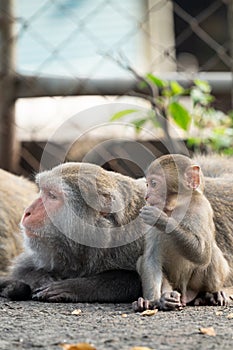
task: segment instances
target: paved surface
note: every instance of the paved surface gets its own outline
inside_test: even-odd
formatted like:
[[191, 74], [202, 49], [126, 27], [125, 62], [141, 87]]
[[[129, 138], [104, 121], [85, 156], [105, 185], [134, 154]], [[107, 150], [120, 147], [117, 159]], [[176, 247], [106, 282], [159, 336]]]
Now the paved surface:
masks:
[[[194, 349], [203, 350], [213, 349], [233, 350], [233, 306], [223, 307], [188, 307], [179, 312], [159, 312], [153, 316], [145, 317], [138, 313], [133, 313], [129, 304], [57, 304], [34, 302], [11, 302], [0, 298], [0, 311], [1, 315], [0, 330], [0, 350], [21, 349], [44, 349], [49, 350], [62, 349], [59, 343], [70, 343], [87, 342], [93, 344], [97, 350], [108, 349], [131, 349], [135, 346], [141, 346], [163, 350], [170, 349], [185, 350]], [[217, 336], [202, 335], [199, 331], [200, 327], [213, 327]], [[72, 315], [72, 311], [78, 309], [82, 310], [79, 315]]]

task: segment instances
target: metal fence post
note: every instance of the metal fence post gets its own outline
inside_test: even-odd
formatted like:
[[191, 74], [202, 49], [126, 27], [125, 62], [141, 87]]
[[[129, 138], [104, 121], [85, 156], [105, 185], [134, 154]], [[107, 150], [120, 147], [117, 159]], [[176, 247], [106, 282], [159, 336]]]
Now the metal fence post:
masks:
[[15, 78], [14, 71], [15, 73], [14, 46], [13, 26], [14, 24], [13, 10], [14, 0], [1, 0], [0, 3], [0, 167], [9, 170], [13, 170], [13, 164], [15, 156], [15, 117], [14, 113], [15, 107]]
[[232, 0], [228, 1], [228, 23], [229, 37], [230, 43], [229, 48], [230, 46], [231, 65], [230, 69], [231, 69], [232, 80], [231, 91], [231, 106], [233, 109], [233, 4]]

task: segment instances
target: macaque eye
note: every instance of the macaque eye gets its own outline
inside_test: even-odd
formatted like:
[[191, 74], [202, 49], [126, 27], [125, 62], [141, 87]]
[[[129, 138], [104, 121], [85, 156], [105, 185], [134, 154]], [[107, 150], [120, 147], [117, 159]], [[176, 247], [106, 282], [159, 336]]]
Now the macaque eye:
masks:
[[57, 199], [57, 195], [53, 192], [52, 191], [48, 191], [48, 193], [47, 193], [49, 198], [53, 199]]
[[156, 187], [157, 183], [155, 180], [151, 180], [151, 185], [154, 189]]

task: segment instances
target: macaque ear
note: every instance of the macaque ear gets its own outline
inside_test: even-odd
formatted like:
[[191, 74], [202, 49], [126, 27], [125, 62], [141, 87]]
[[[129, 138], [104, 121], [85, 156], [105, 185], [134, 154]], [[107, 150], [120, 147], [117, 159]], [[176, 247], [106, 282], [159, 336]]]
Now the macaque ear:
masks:
[[192, 165], [188, 167], [185, 172], [185, 178], [186, 184], [190, 189], [194, 190], [198, 188], [200, 186], [201, 182], [201, 178], [200, 174], [201, 170], [199, 166], [197, 165]]
[[98, 194], [100, 210], [101, 214], [104, 216], [109, 213], [111, 213], [112, 209], [113, 200], [112, 196], [110, 192], [99, 192]]

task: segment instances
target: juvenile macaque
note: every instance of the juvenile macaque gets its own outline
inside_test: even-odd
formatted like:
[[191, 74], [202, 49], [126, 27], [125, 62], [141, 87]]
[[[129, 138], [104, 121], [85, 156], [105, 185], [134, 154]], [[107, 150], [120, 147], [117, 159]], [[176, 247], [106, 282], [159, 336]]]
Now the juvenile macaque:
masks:
[[138, 262], [138, 269], [142, 279], [143, 297], [133, 304], [135, 310], [141, 310], [152, 307], [156, 307], [163, 310], [178, 309], [193, 301], [197, 298], [197, 303], [201, 303], [199, 295], [211, 295], [214, 303], [224, 304], [226, 300], [224, 295], [221, 291], [230, 271], [229, 266], [215, 240], [215, 229], [211, 205], [203, 193], [204, 187], [204, 179], [200, 167], [183, 155], [166, 155], [154, 161], [150, 166], [147, 173], [147, 188], [146, 200], [148, 205], [143, 207], [140, 214], [146, 224], [152, 227], [147, 234], [144, 253]]
[[24, 178], [12, 174], [4, 170], [0, 169], [0, 274], [6, 273], [6, 272], [11, 260], [22, 251], [22, 237], [19, 231], [19, 223], [24, 210], [35, 197], [36, 196], [37, 188], [34, 183], [31, 182]]

